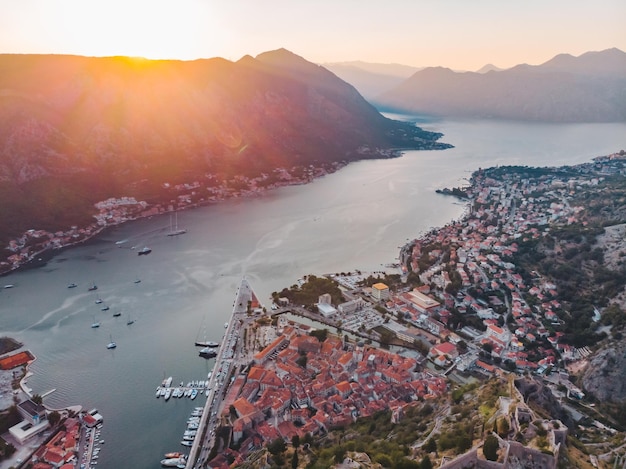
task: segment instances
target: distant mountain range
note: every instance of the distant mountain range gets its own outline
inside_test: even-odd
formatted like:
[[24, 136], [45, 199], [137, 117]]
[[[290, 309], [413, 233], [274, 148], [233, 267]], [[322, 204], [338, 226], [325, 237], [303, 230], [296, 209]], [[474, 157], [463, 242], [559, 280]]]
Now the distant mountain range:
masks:
[[559, 55], [541, 65], [535, 66], [523, 64], [504, 70], [497, 70], [490, 66], [483, 67], [479, 72], [457, 72], [441, 67], [431, 67], [418, 71], [400, 84], [372, 99], [379, 109], [452, 117], [473, 117], [558, 122], [626, 122], [626, 53], [614, 48], [598, 52], [589, 52], [576, 57], [566, 54]]
[[362, 96], [371, 101], [383, 93], [391, 89], [400, 84], [415, 73], [422, 69], [415, 67], [397, 64], [387, 64], [371, 63], [360, 61], [351, 61], [347, 62], [327, 63], [320, 64], [343, 80], [353, 85], [359, 92]]
[[74, 213], [88, 213], [94, 202], [105, 198], [129, 194], [138, 181], [148, 181], [154, 188], [165, 182], [185, 182], [210, 172], [226, 179], [238, 175], [257, 175], [277, 168], [345, 161], [381, 156], [381, 150], [393, 148], [447, 148], [436, 141], [441, 135], [385, 118], [352, 87], [324, 68], [283, 49], [232, 62], [220, 58], [183, 62], [112, 57], [104, 58], [55, 55], [0, 55], [0, 241], [31, 228], [54, 230], [68, 223], [79, 224]]

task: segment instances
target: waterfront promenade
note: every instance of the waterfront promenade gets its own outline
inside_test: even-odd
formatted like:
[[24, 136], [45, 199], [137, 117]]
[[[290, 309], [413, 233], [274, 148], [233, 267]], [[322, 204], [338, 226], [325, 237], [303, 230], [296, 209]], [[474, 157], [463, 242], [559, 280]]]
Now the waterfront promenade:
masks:
[[238, 288], [235, 298], [231, 317], [229, 322], [225, 324], [225, 332], [218, 350], [214, 368], [208, 384], [209, 393], [200, 422], [197, 435], [192, 445], [185, 469], [202, 468], [208, 460], [211, 450], [216, 443], [215, 429], [222, 413], [222, 402], [231, 382], [230, 378], [232, 373], [236, 372], [240, 348], [239, 336], [240, 326], [246, 322], [248, 309], [253, 303], [256, 298], [246, 278], [243, 277]]

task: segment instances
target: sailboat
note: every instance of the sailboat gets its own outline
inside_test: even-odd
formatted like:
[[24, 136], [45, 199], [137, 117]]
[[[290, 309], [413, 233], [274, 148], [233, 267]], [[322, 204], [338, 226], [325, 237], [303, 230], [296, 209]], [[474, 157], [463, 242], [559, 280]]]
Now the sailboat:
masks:
[[172, 219], [170, 214], [170, 232], [166, 234], [168, 235], [166, 236], [175, 236], [180, 235], [186, 233], [186, 229], [179, 229], [178, 227], [177, 216], [177, 212], [175, 212], [175, 223], [176, 224], [172, 225]]
[[219, 343], [211, 341], [206, 340], [206, 333], [207, 335], [206, 326], [206, 317], [203, 321], [203, 326], [204, 336], [202, 341], [199, 337], [200, 331], [199, 332], [195, 342], [195, 346], [204, 347], [214, 348], [219, 346]]
[[110, 333], [110, 341], [107, 345], [107, 349], [112, 349], [116, 348], [116, 343], [112, 340], [112, 336]]
[[94, 315], [94, 320], [91, 326], [91, 328], [96, 328], [100, 327], [100, 323], [98, 320], [97, 322]]
[[135, 321], [131, 319], [130, 315], [129, 314], [128, 319], [126, 324], [128, 325], [132, 325]]

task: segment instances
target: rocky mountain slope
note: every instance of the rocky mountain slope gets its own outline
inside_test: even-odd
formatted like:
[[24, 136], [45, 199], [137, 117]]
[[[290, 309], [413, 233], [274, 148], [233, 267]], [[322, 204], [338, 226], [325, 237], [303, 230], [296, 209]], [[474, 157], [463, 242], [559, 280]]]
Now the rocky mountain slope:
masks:
[[54, 228], [56, 224], [78, 222], [71, 215], [106, 197], [123, 195], [138, 181], [148, 181], [153, 184], [183, 182], [208, 172], [227, 179], [236, 175], [256, 175], [276, 168], [380, 157], [383, 150], [396, 147], [413, 148], [447, 148], [437, 141], [441, 135], [384, 118], [350, 86], [325, 69], [282, 49], [231, 62], [220, 58], [191, 61], [158, 61], [120, 57], [103, 58], [53, 55], [0, 55], [0, 208], [3, 214], [0, 221], [0, 240], [29, 228]]
[[578, 57], [562, 54], [539, 66], [521, 65], [505, 70], [484, 73], [472, 72], [458, 73], [446, 68], [437, 67], [425, 69], [416, 73], [397, 87], [377, 97], [375, 101], [378, 106], [399, 111], [457, 117], [499, 118], [559, 122], [621, 122], [626, 120], [626, 53], [618, 49], [611, 49], [599, 52], [589, 52]]

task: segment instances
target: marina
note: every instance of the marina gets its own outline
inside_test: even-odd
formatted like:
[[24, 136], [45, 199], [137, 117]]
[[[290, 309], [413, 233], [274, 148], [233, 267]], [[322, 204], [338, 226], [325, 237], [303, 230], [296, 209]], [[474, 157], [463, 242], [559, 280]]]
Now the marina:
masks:
[[[201, 467], [208, 462], [209, 454], [215, 443], [215, 432], [222, 409], [223, 400], [227, 392], [230, 376], [239, 364], [239, 327], [251, 319], [247, 316], [248, 308], [254, 309], [259, 308], [260, 304], [248, 281], [244, 275], [237, 290], [230, 320], [224, 323], [225, 332], [217, 354], [215, 368], [207, 374], [206, 388], [207, 400], [205, 406], [197, 423], [197, 430], [193, 435], [191, 449], [186, 468]], [[190, 440], [183, 437], [183, 442]]]
[[172, 386], [172, 378], [170, 377], [162, 382], [161, 385], [156, 388], [155, 397], [158, 398], [163, 397], [166, 402], [170, 398], [188, 398], [192, 400], [199, 396], [208, 395], [210, 388], [208, 380], [199, 380], [191, 381], [186, 383], [182, 382], [177, 386]]

